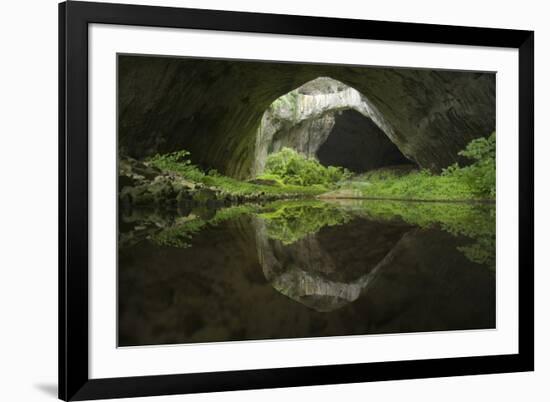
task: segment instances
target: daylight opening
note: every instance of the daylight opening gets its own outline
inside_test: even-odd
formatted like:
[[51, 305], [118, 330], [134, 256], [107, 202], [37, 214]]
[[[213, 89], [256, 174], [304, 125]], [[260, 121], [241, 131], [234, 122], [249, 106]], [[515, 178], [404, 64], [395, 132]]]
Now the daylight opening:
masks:
[[386, 166], [407, 165], [414, 165], [391, 140], [393, 131], [388, 123], [363, 94], [341, 82], [328, 77], [319, 77], [280, 97], [273, 102], [264, 114], [257, 134], [254, 173], [258, 174], [263, 172], [268, 156], [287, 148], [316, 159], [324, 166], [336, 166], [345, 168], [355, 173], [361, 173]]

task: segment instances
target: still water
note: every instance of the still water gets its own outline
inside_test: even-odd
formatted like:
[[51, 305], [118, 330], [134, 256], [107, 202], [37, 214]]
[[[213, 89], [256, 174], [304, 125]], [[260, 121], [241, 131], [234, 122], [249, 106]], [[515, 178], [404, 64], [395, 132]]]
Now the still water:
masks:
[[165, 211], [132, 210], [121, 213], [119, 227], [118, 300], [119, 346], [227, 341], [495, 328], [495, 210], [493, 204], [423, 203], [376, 201], [315, 201], [279, 201], [271, 204]]

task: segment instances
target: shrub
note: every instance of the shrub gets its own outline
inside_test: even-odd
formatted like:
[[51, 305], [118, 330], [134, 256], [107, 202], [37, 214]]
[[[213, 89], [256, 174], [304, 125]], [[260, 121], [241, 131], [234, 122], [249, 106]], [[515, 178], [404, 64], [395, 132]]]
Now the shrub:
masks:
[[310, 158], [289, 148], [284, 148], [280, 151], [269, 155], [267, 159], [264, 175], [259, 177], [278, 177], [283, 183], [304, 186], [319, 185], [328, 186], [351, 177], [351, 173], [345, 168], [332, 166], [326, 167], [322, 165], [314, 158]]
[[471, 141], [463, 151], [458, 154], [474, 161], [471, 165], [462, 168], [455, 164], [443, 170], [443, 175], [458, 178], [468, 185], [474, 193], [480, 196], [492, 197], [496, 197], [496, 136], [494, 132], [487, 138], [479, 138]]
[[256, 184], [240, 180], [225, 176], [214, 169], [209, 169], [206, 174], [197, 166], [191, 163], [190, 152], [184, 150], [179, 151], [167, 154], [157, 154], [147, 162], [163, 172], [169, 172], [174, 173], [190, 181], [203, 184], [214, 187], [225, 193], [235, 195], [253, 195], [260, 196], [268, 194], [280, 197], [315, 195], [325, 192], [327, 189], [321, 185], [312, 185], [304, 186], [293, 183], [286, 184], [278, 175], [265, 174], [262, 178], [276, 181], [275, 185], [268, 185]]

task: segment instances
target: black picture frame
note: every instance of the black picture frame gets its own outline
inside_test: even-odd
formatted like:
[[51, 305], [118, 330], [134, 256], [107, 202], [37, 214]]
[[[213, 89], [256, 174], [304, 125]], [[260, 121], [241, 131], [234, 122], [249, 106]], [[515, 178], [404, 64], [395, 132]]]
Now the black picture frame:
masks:
[[[59, 4], [59, 398], [65, 400], [81, 400], [282, 387], [482, 374], [528, 371], [534, 370], [534, 49], [534, 32], [528, 31], [328, 18], [130, 5], [70, 1]], [[319, 366], [99, 379], [89, 379], [88, 268], [89, 255], [88, 232], [88, 27], [91, 23], [180, 28], [331, 37], [515, 48], [519, 50], [519, 184], [519, 341], [518, 354]]]

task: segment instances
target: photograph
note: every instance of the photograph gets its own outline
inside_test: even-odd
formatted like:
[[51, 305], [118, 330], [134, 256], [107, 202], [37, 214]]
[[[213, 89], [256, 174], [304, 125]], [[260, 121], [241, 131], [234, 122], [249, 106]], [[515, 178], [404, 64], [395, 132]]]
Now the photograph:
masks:
[[496, 330], [496, 72], [440, 69], [175, 56], [119, 53], [116, 57], [117, 157], [117, 347], [412, 333], [442, 331]]
[[380, 401], [433, 402], [546, 402], [550, 375], [550, 291], [550, 261], [544, 222], [550, 222], [550, 196], [546, 150], [550, 149], [550, 129], [544, 88], [550, 88], [550, 26], [544, 3], [466, 0], [452, 5], [435, 0], [364, 2], [213, 0], [32, 0], [2, 3], [2, 96], [2, 230], [2, 337], [0, 402], [87, 401], [183, 402]]

